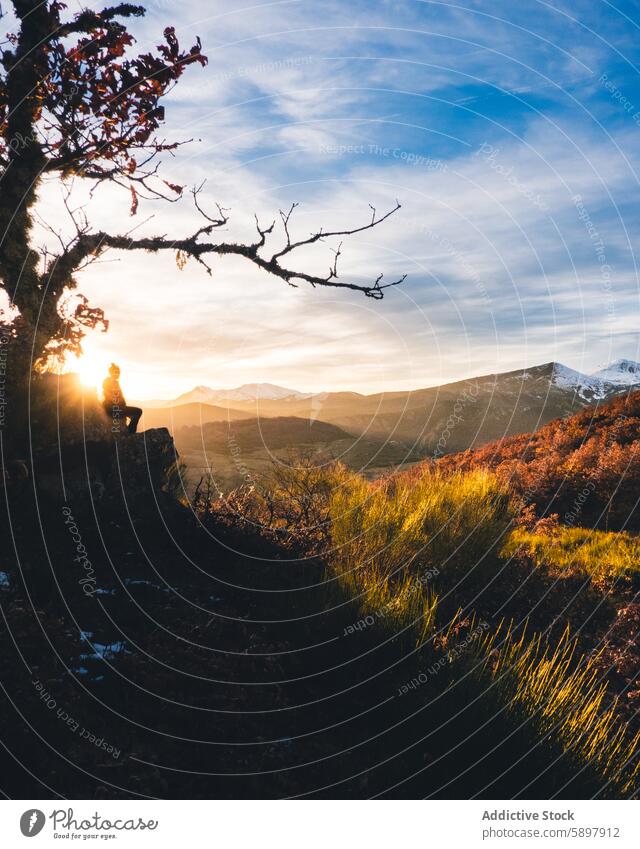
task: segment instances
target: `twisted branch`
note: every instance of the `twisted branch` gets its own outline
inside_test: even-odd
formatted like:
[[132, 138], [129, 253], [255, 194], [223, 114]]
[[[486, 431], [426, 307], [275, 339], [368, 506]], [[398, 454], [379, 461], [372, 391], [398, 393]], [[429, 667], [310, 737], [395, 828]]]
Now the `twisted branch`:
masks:
[[189, 236], [181, 239], [169, 238], [165, 235], [144, 237], [135, 237], [130, 233], [118, 235], [102, 231], [88, 232], [85, 220], [76, 222], [77, 236], [56, 261], [68, 268], [70, 264], [77, 268], [95, 259], [108, 249], [123, 250], [141, 250], [152, 252], [171, 250], [184, 257], [191, 257], [201, 264], [211, 276], [212, 270], [204, 258], [210, 255], [234, 255], [243, 257], [259, 268], [295, 287], [301, 281], [314, 287], [321, 286], [354, 290], [374, 299], [383, 299], [385, 289], [402, 284], [407, 274], [386, 283], [382, 273], [371, 283], [363, 284], [341, 279], [338, 270], [338, 260], [342, 253], [342, 240], [333, 251], [334, 257], [328, 272], [324, 277], [281, 265], [282, 258], [303, 247], [335, 237], [348, 237], [377, 227], [401, 208], [400, 202], [380, 217], [374, 207], [371, 220], [362, 225], [347, 229], [328, 231], [321, 229], [304, 238], [293, 241], [290, 232], [291, 215], [298, 206], [295, 202], [287, 213], [280, 212], [285, 241], [285, 246], [271, 253], [265, 252], [267, 238], [274, 233], [275, 220], [267, 227], [262, 227], [256, 215], [255, 221], [258, 238], [252, 243], [218, 242], [203, 239], [226, 225], [229, 220], [228, 210], [217, 204], [217, 217], [206, 213], [198, 199], [203, 185], [192, 188], [193, 203], [205, 223]]

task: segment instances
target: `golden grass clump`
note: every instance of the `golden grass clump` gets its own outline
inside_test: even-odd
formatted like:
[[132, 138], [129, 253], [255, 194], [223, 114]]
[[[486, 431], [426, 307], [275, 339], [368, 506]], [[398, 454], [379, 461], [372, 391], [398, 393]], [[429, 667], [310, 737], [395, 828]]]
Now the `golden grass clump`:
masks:
[[578, 763], [588, 764], [625, 794], [636, 789], [640, 772], [638, 749], [640, 733], [632, 734], [627, 723], [620, 718], [613, 704], [607, 705], [607, 684], [599, 680], [600, 672], [597, 667], [598, 654], [575, 659], [576, 642], [567, 629], [556, 645], [550, 645], [540, 634], [527, 641], [525, 633], [517, 638], [509, 628], [505, 633], [499, 628], [492, 633], [487, 633], [478, 644], [477, 651], [484, 659], [482, 668], [490, 673], [509, 709], [522, 712], [534, 726], [542, 739], [548, 737], [559, 742], [563, 749], [573, 755]]
[[575, 574], [589, 575], [596, 584], [609, 580], [613, 580], [640, 572], [640, 538], [624, 532], [608, 532], [579, 528], [564, 527], [559, 525], [547, 532], [539, 533], [521, 528], [515, 529], [505, 544], [503, 551], [503, 556], [524, 555], [530, 558], [537, 566], [544, 567], [552, 573], [564, 576]]
[[330, 504], [331, 550], [330, 562], [341, 583], [352, 595], [360, 598], [363, 612], [379, 614], [382, 608], [395, 624], [407, 625], [414, 621], [422, 638], [435, 621], [436, 589], [453, 590], [462, 580], [487, 585], [500, 565], [496, 552], [501, 545], [515, 511], [507, 487], [485, 469], [445, 476], [436, 470], [425, 468], [417, 478], [393, 478], [371, 484], [354, 474], [333, 491]]

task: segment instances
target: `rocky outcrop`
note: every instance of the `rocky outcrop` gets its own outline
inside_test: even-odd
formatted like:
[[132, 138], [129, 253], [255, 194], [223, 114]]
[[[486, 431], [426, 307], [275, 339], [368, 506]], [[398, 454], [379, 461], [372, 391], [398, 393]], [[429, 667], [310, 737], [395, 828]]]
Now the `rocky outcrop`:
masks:
[[26, 463], [38, 491], [63, 500], [86, 497], [96, 500], [110, 499], [145, 500], [164, 489], [169, 471], [178, 459], [171, 434], [166, 428], [157, 428], [131, 435], [121, 428], [115, 428], [99, 402], [95, 391], [82, 387], [76, 375], [47, 376], [35, 382], [32, 389], [30, 441], [31, 451]]
[[171, 434], [166, 428], [155, 428], [134, 435], [120, 434], [115, 441], [115, 450], [116, 468], [112, 467], [111, 472], [117, 472], [119, 480], [125, 484], [129, 492], [143, 492], [150, 489], [158, 491], [164, 488], [172, 466], [177, 462], [178, 457]]

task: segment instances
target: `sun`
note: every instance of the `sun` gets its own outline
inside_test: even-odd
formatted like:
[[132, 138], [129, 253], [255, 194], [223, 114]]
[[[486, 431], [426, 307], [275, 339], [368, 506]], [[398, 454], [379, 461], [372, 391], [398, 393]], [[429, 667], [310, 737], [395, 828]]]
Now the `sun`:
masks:
[[109, 361], [103, 357], [96, 354], [84, 353], [77, 361], [73, 363], [70, 370], [78, 373], [81, 381], [82, 385], [88, 388], [95, 388], [98, 392], [107, 373]]
[[[96, 390], [99, 398], [102, 398], [102, 383], [108, 375], [109, 367], [114, 360], [113, 353], [93, 350], [86, 350], [79, 358], [70, 361], [67, 366], [67, 371], [78, 374], [82, 386], [90, 390]], [[120, 383], [126, 398], [133, 397], [138, 398], [143, 397], [145, 387], [144, 376], [139, 377], [137, 381], [133, 368], [129, 368], [128, 363], [124, 358], [118, 357], [117, 362], [122, 368], [122, 375], [120, 379]]]

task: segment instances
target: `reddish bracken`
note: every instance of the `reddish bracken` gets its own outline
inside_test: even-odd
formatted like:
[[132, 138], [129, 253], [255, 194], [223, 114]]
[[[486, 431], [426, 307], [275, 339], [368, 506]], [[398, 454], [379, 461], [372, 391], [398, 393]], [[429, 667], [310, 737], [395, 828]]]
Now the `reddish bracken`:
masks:
[[640, 484], [640, 392], [634, 392], [565, 419], [554, 420], [536, 432], [506, 438], [479, 448], [443, 457], [437, 464], [444, 470], [466, 470], [482, 466], [494, 469], [527, 504], [534, 504], [537, 517], [558, 513], [560, 523], [614, 530], [640, 530], [640, 512], [637, 507]]

